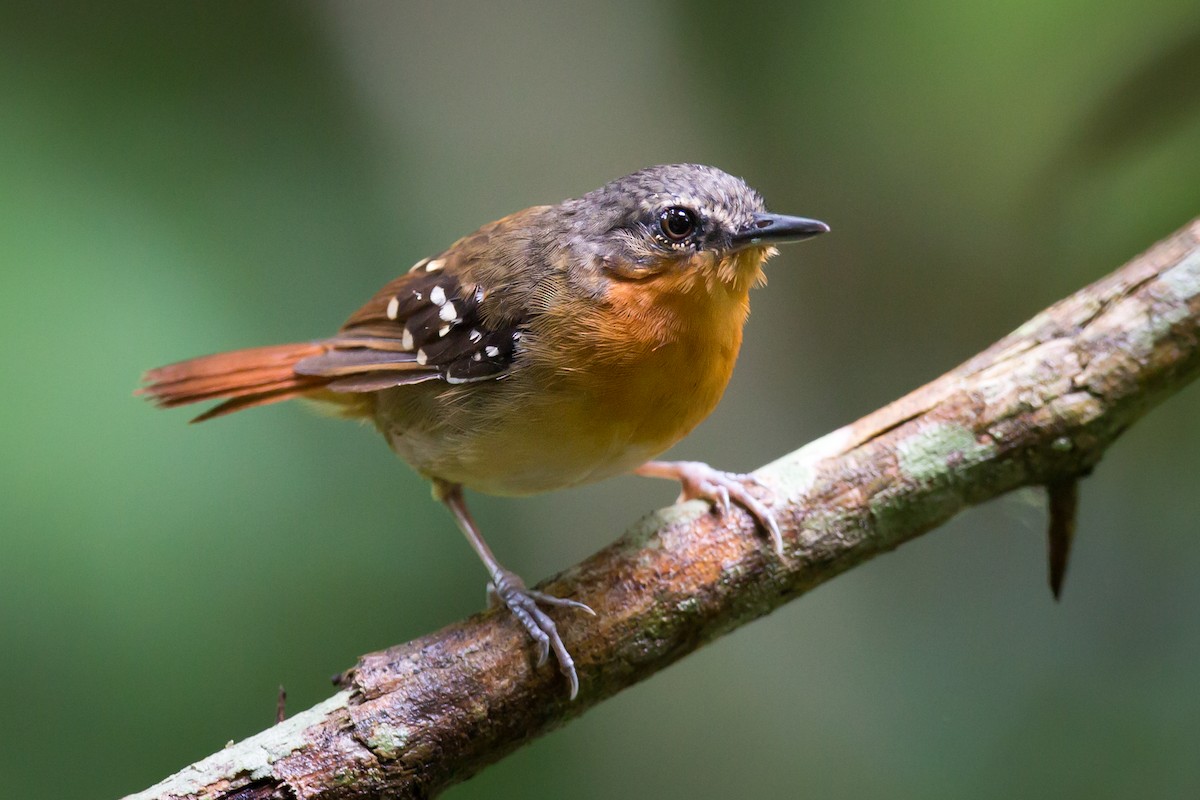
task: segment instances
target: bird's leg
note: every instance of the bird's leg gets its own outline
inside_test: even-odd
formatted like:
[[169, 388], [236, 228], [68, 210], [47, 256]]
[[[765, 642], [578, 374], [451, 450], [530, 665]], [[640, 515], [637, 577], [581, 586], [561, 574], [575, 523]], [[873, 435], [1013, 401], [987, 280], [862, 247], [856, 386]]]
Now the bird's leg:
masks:
[[577, 696], [579, 684], [574, 662], [563, 642], [554, 622], [538, 605], [571, 607], [596, 615], [591, 608], [578, 601], [556, 597], [527, 587], [519, 576], [501, 566], [480, 533], [466, 506], [461, 486], [434, 479], [433, 483], [434, 495], [448, 507], [460, 528], [490, 574], [489, 596], [502, 602], [521, 623], [538, 645], [538, 667], [545, 663], [552, 648], [558, 662], [560, 670], [569, 682], [571, 700]]
[[770, 491], [752, 475], [720, 471], [702, 462], [686, 461], [650, 461], [635, 469], [634, 473], [642, 476], [678, 480], [683, 487], [678, 502], [693, 499], [705, 499], [712, 503], [715, 511], [721, 516], [730, 512], [731, 502], [742, 506], [769, 536], [776, 554], [783, 557], [783, 539], [778, 523], [772, 511], [749, 491], [749, 485]]

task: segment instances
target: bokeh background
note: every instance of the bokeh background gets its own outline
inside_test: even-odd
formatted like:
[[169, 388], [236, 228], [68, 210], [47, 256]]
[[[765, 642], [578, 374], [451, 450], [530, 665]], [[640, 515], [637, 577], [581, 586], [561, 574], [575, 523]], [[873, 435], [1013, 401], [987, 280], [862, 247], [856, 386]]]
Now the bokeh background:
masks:
[[[1058, 298], [1101, 276], [1200, 212], [1200, 10], [1194, 0], [852, 3], [843, 2], [518, 4], [294, 3], [5, 3], [0, 20], [0, 632], [0, 795], [25, 799], [123, 796], [270, 724], [280, 683], [294, 712], [330, 695], [329, 677], [366, 652], [428, 632], [482, 607], [484, 572], [427, 489], [367, 428], [321, 418], [298, 405], [275, 406], [192, 428], [186, 412], [158, 413], [130, 396], [144, 368], [215, 350], [313, 337], [331, 331], [385, 280], [479, 224], [528, 205], [575, 195], [648, 163], [699, 160], [747, 177], [777, 210], [829, 220], [835, 233], [788, 251], [770, 266], [770, 287], [756, 293], [742, 360], [721, 408], [674, 454], [747, 470], [845, 423], [954, 366]], [[1081, 528], [1063, 601], [1054, 604], [1045, 585], [1042, 499], [1033, 489], [975, 510], [694, 655], [453, 790], [448, 797], [1126, 798], [1200, 797], [1200, 393], [1189, 388], [1128, 432], [1084, 486]], [[474, 499], [491, 544], [511, 568], [536, 581], [588, 555], [675, 492], [667, 483], [629, 478], [525, 501]]]

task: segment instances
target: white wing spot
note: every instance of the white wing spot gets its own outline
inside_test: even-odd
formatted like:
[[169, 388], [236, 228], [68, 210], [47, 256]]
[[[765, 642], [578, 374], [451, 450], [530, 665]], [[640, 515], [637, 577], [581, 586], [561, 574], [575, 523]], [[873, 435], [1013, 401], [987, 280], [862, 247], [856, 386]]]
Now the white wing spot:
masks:
[[482, 360], [482, 354], [481, 354], [477, 352], [472, 356], [472, 360], [477, 362]]
[[428, 260], [424, 267], [426, 272], [434, 272], [443, 268], [445, 263], [445, 259], [438, 259], [434, 260]]
[[440, 327], [438, 331], [438, 337], [445, 337], [450, 331], [452, 326], [447, 324]]
[[488, 357], [495, 357], [499, 355], [499, 348], [496, 346], [490, 345], [485, 348], [485, 352]]
[[428, 258], [423, 258], [417, 262], [410, 268], [409, 272], [414, 272], [424, 267], [428, 264], [429, 260]]
[[440, 286], [435, 286], [430, 292], [429, 298], [432, 303], [438, 306], [442, 306], [446, 301], [446, 297], [444, 289]]
[[416, 352], [416, 359], [417, 363], [423, 366], [427, 364], [427, 356], [424, 351], [425, 350], [421, 349]]
[[439, 316], [442, 321], [451, 322], [457, 321], [458, 317], [456, 308], [454, 302], [446, 302], [439, 311]]
[[396, 320], [398, 314], [399, 304], [399, 297], [392, 297], [387, 306], [386, 311], [386, 315], [389, 320]]
[[414, 340], [412, 332], [406, 327], [403, 331], [401, 345], [404, 350], [412, 350], [414, 345]]
[[473, 329], [468, 333], [468, 338], [471, 343], [475, 343], [479, 342], [482, 338], [482, 334], [478, 329]]

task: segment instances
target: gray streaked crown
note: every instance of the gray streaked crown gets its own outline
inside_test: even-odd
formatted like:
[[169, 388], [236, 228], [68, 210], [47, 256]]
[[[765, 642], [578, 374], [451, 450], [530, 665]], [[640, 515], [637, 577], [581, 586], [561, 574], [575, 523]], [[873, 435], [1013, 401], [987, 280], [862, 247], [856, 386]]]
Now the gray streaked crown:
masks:
[[741, 179], [713, 167], [699, 164], [669, 164], [649, 167], [614, 180], [587, 194], [563, 202], [559, 207], [563, 216], [570, 218], [576, 231], [588, 234], [649, 224], [662, 209], [672, 206], [686, 207], [698, 213], [710, 234], [730, 233], [750, 223], [754, 215], [766, 210], [761, 196]]

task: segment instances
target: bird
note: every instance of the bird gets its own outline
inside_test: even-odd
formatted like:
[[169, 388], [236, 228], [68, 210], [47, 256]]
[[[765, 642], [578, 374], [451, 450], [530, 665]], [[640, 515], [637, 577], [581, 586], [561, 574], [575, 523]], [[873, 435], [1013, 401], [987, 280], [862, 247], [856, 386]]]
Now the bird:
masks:
[[535, 641], [540, 669], [552, 650], [574, 700], [579, 690], [577, 668], [546, 608], [563, 607], [595, 614], [585, 603], [531, 589], [497, 560], [468, 510], [463, 489], [499, 496], [526, 496], [630, 473], [680, 481], [683, 499], [705, 498], [720, 515], [739, 505], [766, 532], [779, 555], [783, 547], [779, 525], [751, 476], [720, 471], [702, 462], [654, 460], [711, 413], [726, 388], [739, 352], [752, 287], [764, 281], [763, 264], [784, 243], [802, 241], [830, 230], [819, 220], [769, 213], [760, 195], [743, 180], [709, 165], [669, 164], [642, 169], [575, 198], [525, 209], [483, 226], [389, 282], [328, 338], [216, 353], [146, 371], [139, 393], [162, 407], [220, 400], [193, 422], [294, 398], [311, 400], [340, 416], [373, 422], [394, 452], [431, 483], [433, 495], [445, 505], [488, 571], [491, 602], [506, 607]]

